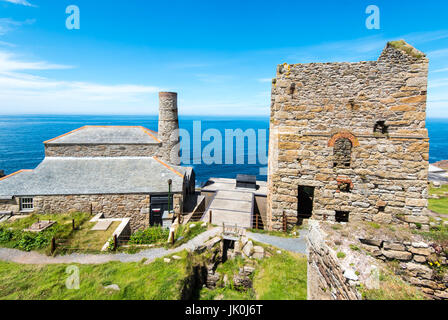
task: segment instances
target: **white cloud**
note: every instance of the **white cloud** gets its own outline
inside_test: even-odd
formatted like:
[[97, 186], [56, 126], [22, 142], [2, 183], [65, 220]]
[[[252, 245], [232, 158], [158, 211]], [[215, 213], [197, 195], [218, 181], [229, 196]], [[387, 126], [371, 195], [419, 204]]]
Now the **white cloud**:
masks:
[[51, 64], [44, 61], [33, 61], [31, 62], [18, 60], [14, 54], [8, 52], [4, 52], [0, 51], [0, 73], [12, 72], [17, 71], [42, 70], [67, 69], [74, 68], [71, 66], [61, 65], [55, 64]]
[[0, 18], [0, 35], [4, 35], [9, 32], [23, 25], [29, 25], [34, 23], [35, 21], [34, 19], [30, 19], [23, 21], [17, 21], [10, 18]]
[[265, 83], [270, 83], [272, 82], [272, 78], [261, 78], [256, 80], [258, 80], [258, 82]]
[[0, 108], [0, 113], [14, 113], [18, 112], [37, 113], [93, 113], [100, 110], [110, 113], [156, 113], [157, 109], [148, 107], [152, 100], [157, 101], [155, 95], [160, 90], [156, 87], [130, 84], [106, 84], [78, 81], [66, 81], [50, 79], [26, 72], [32, 71], [36, 72], [42, 70], [61, 70], [73, 67], [40, 61], [21, 61], [13, 53], [0, 51], [0, 100], [2, 104]]
[[36, 7], [36, 6], [30, 3], [26, 0], [0, 0], [0, 1], [7, 2], [14, 4], [23, 5], [23, 6]]

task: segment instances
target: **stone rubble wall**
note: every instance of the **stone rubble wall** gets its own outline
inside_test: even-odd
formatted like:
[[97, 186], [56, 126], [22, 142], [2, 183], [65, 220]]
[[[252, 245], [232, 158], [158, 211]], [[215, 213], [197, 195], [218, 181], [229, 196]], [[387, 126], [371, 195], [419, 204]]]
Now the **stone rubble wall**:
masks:
[[[425, 127], [428, 61], [426, 57], [417, 58], [388, 45], [377, 61], [353, 63], [319, 63], [288, 65], [279, 65], [272, 87], [268, 188], [268, 215], [271, 229], [281, 229], [283, 212], [287, 215], [290, 224], [297, 223], [298, 201], [298, 186], [315, 186], [313, 218], [334, 221], [336, 211], [348, 211], [351, 219], [387, 223], [405, 224], [415, 228], [420, 225], [427, 230], [429, 221], [425, 211], [428, 196], [427, 183], [429, 148], [429, 138]], [[349, 138], [352, 143], [351, 165], [347, 168], [333, 168], [333, 145], [337, 138]], [[388, 128], [388, 134], [374, 133], [376, 121], [384, 121]], [[340, 192], [337, 185], [339, 180], [348, 181], [352, 187], [350, 192]]]
[[19, 212], [20, 208], [18, 200], [14, 199], [10, 200], [0, 200], [0, 211], [6, 211], [15, 213]]
[[111, 145], [103, 144], [75, 144], [71, 145], [65, 144], [45, 144], [45, 156], [48, 157], [117, 157], [134, 156], [136, 157], [145, 156], [149, 157], [158, 155], [161, 144], [109, 144]]
[[448, 274], [446, 270], [448, 266], [447, 255], [440, 246], [423, 242], [412, 242], [402, 241], [400, 242], [384, 241], [376, 239], [360, 239], [363, 248], [367, 251], [374, 257], [383, 261], [390, 260], [396, 260], [400, 262], [400, 276], [407, 282], [420, 288], [421, 291], [435, 299], [441, 299], [448, 300]]
[[352, 282], [343, 275], [345, 271], [338, 258], [336, 252], [325, 243], [325, 234], [321, 229], [317, 223], [310, 223], [310, 230], [308, 236], [308, 249], [307, 287], [307, 291], [308, 300], [361, 300], [362, 297], [356, 289], [356, 284]]
[[[131, 218], [130, 225], [133, 232], [149, 227], [149, 196], [138, 194], [115, 194], [113, 195], [73, 195], [51, 196], [38, 196], [34, 197], [34, 213], [40, 214], [49, 213], [53, 214], [75, 212], [90, 212], [90, 207], [92, 204], [93, 213], [103, 213], [104, 218]], [[19, 209], [19, 198], [6, 202], [0, 200], [0, 211], [12, 211], [16, 214], [20, 214]], [[173, 208], [176, 213], [182, 212], [182, 194], [173, 194], [173, 200], [174, 204]]]

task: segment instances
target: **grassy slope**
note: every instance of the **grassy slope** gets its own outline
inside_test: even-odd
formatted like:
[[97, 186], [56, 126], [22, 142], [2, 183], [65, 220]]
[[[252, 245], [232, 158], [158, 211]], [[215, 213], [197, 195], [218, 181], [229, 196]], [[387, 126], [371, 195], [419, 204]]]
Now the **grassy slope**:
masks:
[[254, 281], [254, 288], [258, 299], [263, 300], [307, 300], [307, 262], [306, 257], [295, 254], [283, 252], [282, 254], [277, 254], [268, 259], [263, 260], [259, 269], [257, 270]]
[[[258, 262], [253, 280], [253, 289], [245, 292], [236, 290], [232, 285], [214, 290], [204, 289], [201, 292], [201, 300], [212, 300], [218, 298], [225, 300], [307, 300], [307, 262], [306, 257], [295, 254], [283, 252], [282, 254], [275, 254], [271, 257]], [[218, 267], [217, 272], [228, 275], [231, 280], [233, 275], [239, 273], [239, 268], [248, 264], [242, 258], [228, 261]]]
[[[180, 300], [181, 286], [187, 275], [187, 265], [186, 252], [177, 255], [182, 256], [182, 260], [172, 262], [168, 264], [164, 263], [162, 259], [158, 259], [153, 263], [146, 265], [142, 263], [125, 263], [115, 262], [99, 265], [78, 265], [80, 272], [80, 290], [70, 290], [66, 288], [65, 283], [69, 275], [66, 272], [67, 265], [57, 265], [39, 266], [0, 262], [0, 299], [49, 300], [113, 300], [117, 299], [124, 300]], [[104, 289], [104, 285], [116, 284], [122, 289], [118, 292]]]

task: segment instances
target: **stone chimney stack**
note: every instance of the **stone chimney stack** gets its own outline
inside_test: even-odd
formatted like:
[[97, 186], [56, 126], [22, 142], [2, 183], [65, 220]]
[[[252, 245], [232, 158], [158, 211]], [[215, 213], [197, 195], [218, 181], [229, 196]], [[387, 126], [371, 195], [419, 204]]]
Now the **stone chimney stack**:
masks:
[[180, 143], [179, 134], [178, 109], [177, 104], [177, 93], [169, 92], [159, 92], [159, 108], [158, 139], [163, 143], [159, 153], [159, 157], [166, 162], [173, 165], [180, 165], [179, 149], [179, 141]]

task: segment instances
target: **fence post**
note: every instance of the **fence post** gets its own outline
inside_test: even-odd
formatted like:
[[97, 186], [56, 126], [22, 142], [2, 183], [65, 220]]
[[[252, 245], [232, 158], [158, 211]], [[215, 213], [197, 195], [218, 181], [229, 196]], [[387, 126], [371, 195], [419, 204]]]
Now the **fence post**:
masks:
[[211, 226], [212, 222], [212, 210], [210, 210], [209, 217], [209, 223]]
[[283, 232], [285, 232], [286, 234], [287, 230], [287, 220], [285, 212], [283, 212]]
[[90, 215], [94, 214], [93, 213], [93, 206], [91, 202], [90, 204]]
[[113, 251], [116, 251], [118, 246], [118, 243], [117, 236], [115, 233], [114, 238], [114, 246]]
[[174, 230], [172, 231], [171, 244], [174, 245], [175, 243], [175, 231]]
[[72, 230], [75, 230], [75, 219], [72, 219]]
[[56, 249], [56, 242], [55, 237], [52, 237], [51, 243], [51, 247], [50, 249], [52, 255], [55, 251]]

